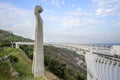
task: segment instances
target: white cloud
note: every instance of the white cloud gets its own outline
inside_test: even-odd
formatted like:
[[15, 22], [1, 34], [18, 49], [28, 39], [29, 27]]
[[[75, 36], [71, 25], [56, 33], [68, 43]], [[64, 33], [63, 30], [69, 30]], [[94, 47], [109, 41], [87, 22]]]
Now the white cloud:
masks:
[[[119, 42], [120, 40], [120, 38], [118, 38], [119, 34], [118, 34], [119, 32], [118, 31], [114, 32], [114, 30], [113, 26], [115, 26], [115, 24], [114, 22], [110, 23], [112, 22], [107, 21], [106, 22], [107, 18], [106, 19], [104, 18], [108, 15], [113, 15], [118, 14], [117, 11], [119, 7], [118, 8], [118, 3], [113, 6], [109, 0], [105, 3], [103, 2], [100, 3], [102, 4], [98, 4], [98, 0], [97, 2], [98, 6], [97, 6], [96, 15], [92, 13], [86, 12], [82, 9], [81, 8], [77, 10], [77, 6], [75, 11], [68, 11], [64, 12], [61, 16], [55, 15], [50, 15], [47, 17], [49, 21], [51, 21], [53, 23], [60, 23], [57, 25], [55, 25], [55, 27], [49, 25], [46, 25], [48, 29], [47, 28], [47, 33], [44, 33], [48, 36], [45, 36], [45, 39], [48, 41], [53, 41], [70, 42], [68, 41], [75, 42], [107, 42]], [[112, 25], [113, 30], [109, 31], [109, 28], [107, 27], [111, 27]], [[116, 24], [117, 24], [116, 27], [118, 27], [119, 23], [118, 21]], [[101, 15], [105, 17], [98, 16]], [[75, 7], [74, 4], [73, 7]], [[108, 4], [109, 2], [109, 6]], [[72, 7], [72, 4], [71, 5]]]
[[80, 11], [76, 10], [78, 11], [72, 11], [66, 12], [66, 14], [74, 16], [92, 16], [92, 14], [90, 13], [85, 12], [81, 10]]
[[109, 16], [113, 15], [111, 16], [116, 16], [120, 14], [120, 0], [92, 0], [98, 5], [98, 9], [96, 11], [96, 15], [102, 15], [106, 16], [111, 15]]
[[62, 3], [62, 5], [65, 4], [65, 1], [62, 1], [61, 5]]
[[[96, 16], [90, 13], [83, 11], [80, 7], [79, 10], [71, 11], [67, 11], [64, 13], [60, 15], [55, 13], [55, 12], [51, 10], [47, 10], [47, 9], [43, 12], [42, 16], [45, 24], [44, 25], [44, 40], [47, 41], [53, 42], [53, 41], [57, 42], [61, 41], [62, 42], [69, 42], [70, 39], [70, 42], [83, 42], [102, 41], [103, 39], [103, 37], [107, 37], [108, 40], [106, 41], [113, 40], [110, 38], [114, 38], [114, 34], [116, 35], [115, 39], [113, 41], [118, 39], [118, 32], [115, 33], [111, 31], [109, 36], [109, 31], [106, 32], [108, 32], [105, 36], [104, 30], [104, 28], [102, 33], [102, 31], [97, 31], [99, 32], [95, 31], [99, 29], [100, 26], [102, 28], [106, 27], [106, 23], [107, 24], [104, 20], [96, 18]], [[14, 32], [14, 33], [25, 37], [34, 38], [35, 25], [35, 21], [33, 11], [26, 10], [24, 9], [18, 8], [10, 4], [6, 3], [0, 3], [0, 28], [3, 29], [8, 30]], [[106, 10], [106, 8], [102, 7], [99, 6], [96, 14], [98, 15], [102, 15], [104, 11], [104, 13], [111, 13], [113, 10], [110, 9], [115, 9], [113, 7], [109, 9]], [[64, 0], [60, 1], [61, 0], [53, 0], [52, 5], [56, 7], [59, 7], [65, 3]], [[118, 24], [116, 25], [117, 27], [120, 23], [116, 21], [117, 23], [112, 22], [114, 23], [113, 25], [114, 27], [114, 24]], [[44, 1], [48, 2], [46, 0]], [[113, 36], [110, 36], [111, 35]]]
[[5, 3], [0, 3], [0, 16], [1, 14], [0, 23], [0, 28], [3, 29], [10, 31], [12, 31], [14, 33], [25, 37], [32, 38], [33, 35], [34, 37], [34, 23], [33, 12], [28, 10], [23, 10], [25, 9], [18, 8], [8, 3], [7, 3], [3, 2]]
[[101, 15], [103, 13], [103, 9], [102, 8], [99, 8], [98, 10], [97, 8], [96, 15]]
[[73, 28], [73, 29], [78, 28], [80, 29], [82, 27], [83, 28], [87, 28], [87, 27], [91, 28], [98, 27], [101, 25], [102, 25], [106, 24], [102, 21], [95, 19], [91, 19], [88, 17], [89, 18], [84, 17], [86, 18], [82, 17], [74, 18], [75, 17], [68, 18], [66, 17], [62, 19], [62, 24], [61, 22], [62, 26], [66, 29]]
[[73, 9], [75, 6], [73, 3], [72, 5]]
[[64, 4], [66, 2], [63, 0], [51, 0], [51, 4], [56, 7], [58, 8]]
[[112, 5], [114, 3], [119, 2], [119, 0], [93, 0], [93, 2], [95, 2], [99, 5], [97, 6], [101, 6]]
[[78, 11], [82, 11], [82, 8], [79, 7], [75, 9]]
[[69, 29], [74, 28], [74, 29], [77, 28], [86, 27], [84, 28], [89, 27], [91, 27], [92, 28], [101, 26], [105, 24], [105, 21], [101, 20], [100, 20], [96, 18], [95, 17], [93, 14], [85, 12], [81, 10], [82, 11], [69, 11], [65, 12], [65, 16], [61, 17], [62, 19], [60, 20], [63, 20], [59, 23], [63, 26], [64, 29], [68, 29], [71, 28]]
[[63, 27], [68, 29], [69, 28], [73, 28], [74, 26], [74, 29], [77, 25], [77, 27], [82, 25], [83, 24], [81, 20], [82, 19], [76, 18], [67, 18], [65, 17], [62, 21], [62, 23], [61, 23]]
[[45, 2], [46, 2], [46, 0], [42, 0]]
[[[79, 31], [76, 30], [80, 30], [82, 28], [91, 28], [92, 29], [93, 28], [94, 30], [94, 27], [98, 27], [103, 25], [106, 23], [104, 21], [93, 18], [94, 15], [93, 15], [90, 13], [85, 12], [81, 10], [82, 11], [66, 11], [64, 14], [64, 16], [59, 16], [51, 15], [47, 15], [43, 18], [47, 20], [45, 21], [49, 20], [47, 21], [52, 23], [49, 24], [56, 23], [57, 23], [56, 28], [54, 26], [55, 30], [54, 28], [53, 31], [50, 32], [54, 32], [54, 30], [57, 32], [62, 33], [63, 33], [67, 30], [68, 33], [72, 31], [68, 31], [72, 29], [74, 33], [77, 32], [78, 32], [79, 35]], [[48, 26], [50, 25], [45, 25]], [[59, 33], [55, 33], [57, 34]]]

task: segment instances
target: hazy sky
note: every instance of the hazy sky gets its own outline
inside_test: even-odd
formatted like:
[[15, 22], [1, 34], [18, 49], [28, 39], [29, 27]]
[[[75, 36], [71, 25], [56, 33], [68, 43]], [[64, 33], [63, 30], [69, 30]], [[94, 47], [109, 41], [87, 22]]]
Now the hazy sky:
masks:
[[42, 6], [44, 10], [42, 14], [41, 15], [43, 19], [44, 23], [44, 41], [47, 42], [69, 42], [90, 43], [94, 42], [99, 43], [97, 42], [104, 43], [108, 42], [106, 43], [113, 42], [111, 43], [117, 42], [115, 43], [119, 42], [120, 44], [120, 0], [0, 0], [0, 29], [8, 30], [18, 35], [29, 38], [34, 39], [35, 27], [35, 22], [34, 9], [35, 5], [40, 5]]

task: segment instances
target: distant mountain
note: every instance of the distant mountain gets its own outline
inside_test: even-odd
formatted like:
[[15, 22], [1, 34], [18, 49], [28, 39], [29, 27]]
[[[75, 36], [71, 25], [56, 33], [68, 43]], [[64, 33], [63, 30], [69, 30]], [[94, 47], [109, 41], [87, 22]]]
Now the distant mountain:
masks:
[[112, 47], [114, 45], [120, 45], [120, 43], [92, 43], [89, 45], [93, 45], [102, 46]]
[[9, 31], [1, 30], [0, 28], [0, 47], [6, 46], [10, 46], [11, 44], [11, 42], [19, 42], [17, 41], [25, 42], [29, 42], [33, 41], [33, 40], [26, 38], [24, 38], [20, 36], [16, 35]]

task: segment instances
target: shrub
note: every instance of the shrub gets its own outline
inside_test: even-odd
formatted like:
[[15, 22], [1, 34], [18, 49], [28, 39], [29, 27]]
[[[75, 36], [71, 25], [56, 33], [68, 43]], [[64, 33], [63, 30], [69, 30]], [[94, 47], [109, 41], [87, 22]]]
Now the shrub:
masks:
[[18, 62], [18, 58], [12, 55], [9, 56], [10, 60], [11, 63], [15, 63]]

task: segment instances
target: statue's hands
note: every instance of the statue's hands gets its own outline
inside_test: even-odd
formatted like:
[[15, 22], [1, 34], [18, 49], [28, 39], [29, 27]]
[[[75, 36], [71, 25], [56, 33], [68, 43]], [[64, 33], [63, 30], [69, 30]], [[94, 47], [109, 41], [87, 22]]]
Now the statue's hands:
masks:
[[39, 15], [43, 10], [43, 8], [42, 7], [37, 5], [35, 8], [34, 14], [37, 15]]

